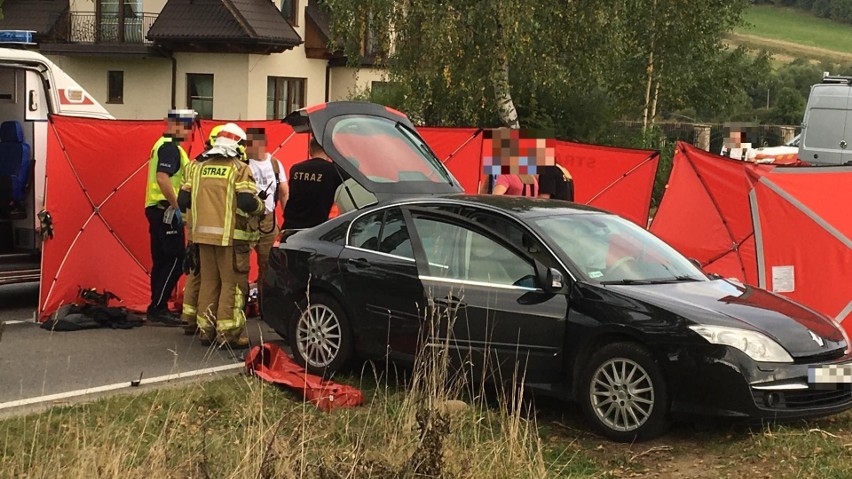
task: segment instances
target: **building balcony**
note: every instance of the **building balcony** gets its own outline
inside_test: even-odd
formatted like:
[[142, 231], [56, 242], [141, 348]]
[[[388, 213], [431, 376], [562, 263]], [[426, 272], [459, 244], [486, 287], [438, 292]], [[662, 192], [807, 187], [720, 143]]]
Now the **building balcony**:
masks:
[[66, 55], [156, 55], [151, 41], [147, 39], [148, 32], [158, 16], [157, 14], [141, 13], [127, 15], [68, 12], [58, 23], [54, 31], [59, 34], [41, 44], [41, 49], [44, 53]]
[[105, 15], [100, 15], [88, 13], [70, 13], [69, 42], [74, 43], [90, 44], [101, 43], [115, 43], [148, 44], [152, 43], [146, 37], [148, 31], [157, 18], [157, 14], [140, 13], [133, 16]]

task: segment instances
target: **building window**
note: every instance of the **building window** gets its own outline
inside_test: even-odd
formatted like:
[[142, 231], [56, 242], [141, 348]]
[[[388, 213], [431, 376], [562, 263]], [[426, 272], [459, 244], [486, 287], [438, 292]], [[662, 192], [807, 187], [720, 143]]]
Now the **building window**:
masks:
[[196, 111], [199, 118], [208, 119], [213, 119], [213, 110], [214, 74], [187, 74], [187, 101], [188, 107]]
[[284, 18], [293, 26], [298, 26], [298, 8], [299, 0], [281, 0], [281, 13]]
[[107, 103], [114, 103], [119, 104], [123, 103], [123, 90], [124, 84], [123, 71], [108, 71], [107, 86]]
[[305, 104], [305, 84], [306, 80], [302, 78], [268, 77], [267, 104], [267, 119], [280, 119], [293, 111], [304, 108]]
[[141, 43], [145, 40], [142, 30], [142, 0], [96, 0], [97, 41], [110, 43], [119, 42]]

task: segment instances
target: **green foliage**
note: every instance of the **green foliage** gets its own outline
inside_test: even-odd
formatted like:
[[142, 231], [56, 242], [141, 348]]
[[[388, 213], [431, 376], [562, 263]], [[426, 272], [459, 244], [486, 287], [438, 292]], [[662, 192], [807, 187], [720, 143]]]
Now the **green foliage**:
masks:
[[774, 122], [780, 124], [793, 124], [800, 123], [806, 103], [800, 94], [794, 89], [790, 87], [783, 87], [779, 92], [774, 110]]
[[[685, 2], [677, 0], [626, 0], [615, 3], [621, 6], [613, 20], [623, 45], [619, 67], [612, 73], [620, 75], [622, 99], [634, 116], [646, 108], [650, 109], [649, 118], [653, 118], [655, 109], [676, 109], [706, 101], [708, 97], [719, 100], [730, 97], [736, 89], [736, 81], [730, 75], [718, 73], [726, 52], [721, 42], [725, 33], [732, 30], [739, 23], [747, 2], [740, 0], [723, 0], [700, 2]], [[713, 78], [707, 79], [708, 73], [718, 74]]]
[[797, 60], [777, 70], [777, 77], [778, 83], [794, 89], [803, 97], [807, 99], [812, 85], [819, 82], [822, 76], [824, 70], [820, 67], [803, 60]]
[[[688, 3], [677, 0], [634, 0], [567, 2], [559, 0], [479, 0], [467, 2], [443, 0], [323, 0], [333, 18], [331, 28], [335, 43], [341, 42], [351, 65], [360, 61], [363, 32], [372, 30], [383, 49], [390, 52], [385, 63], [391, 81], [399, 86], [393, 102], [420, 123], [444, 126], [495, 126], [506, 123], [497, 103], [506, 88], [524, 127], [552, 127], [559, 135], [589, 141], [603, 136], [613, 120], [623, 116], [636, 118], [648, 103], [643, 79], [649, 76], [654, 84], [654, 107], [661, 112], [700, 103], [715, 114], [745, 102], [739, 82], [743, 74], [729, 65], [728, 56], [746, 57], [743, 51], [728, 52], [720, 45], [723, 34], [739, 22], [746, 0], [715, 0], [711, 2]], [[508, 68], [508, 86], [499, 84], [504, 60]], [[648, 57], [654, 55], [655, 70], [646, 76]]]
[[[655, 122], [671, 120], [717, 124], [732, 121], [799, 125], [811, 86], [820, 80], [823, 70], [838, 74], [852, 71], [852, 65], [818, 64], [801, 59], [775, 69], [773, 57], [766, 51], [755, 52], [744, 47], [728, 47], [723, 41], [728, 33], [757, 18], [768, 32], [795, 30], [786, 16], [777, 22], [754, 16], [791, 11], [773, 6], [750, 6], [747, 0], [715, 0], [704, 2], [684, 2], [677, 0], [593, 0], [579, 3], [559, 0], [323, 0], [332, 15], [332, 42], [342, 44], [353, 67], [361, 60], [363, 35], [370, 29], [386, 55], [383, 60], [390, 82], [360, 96], [407, 112], [415, 123], [433, 126], [468, 126], [491, 127], [507, 124], [498, 106], [503, 60], [509, 69], [506, 86], [523, 127], [557, 138], [590, 143], [658, 149], [662, 155], [653, 198], [656, 206], [668, 179], [675, 138], [655, 127]], [[612, 127], [620, 120], [641, 121], [647, 117], [647, 129], [626, 131]], [[847, 32], [847, 26], [833, 24]]]

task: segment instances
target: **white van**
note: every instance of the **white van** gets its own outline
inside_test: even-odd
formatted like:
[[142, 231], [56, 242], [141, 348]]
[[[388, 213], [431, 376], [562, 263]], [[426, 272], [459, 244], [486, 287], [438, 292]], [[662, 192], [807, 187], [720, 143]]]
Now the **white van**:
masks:
[[[33, 51], [13, 48], [0, 48], [0, 285], [39, 280], [40, 262], [40, 238], [36, 233], [39, 222], [37, 215], [44, 205], [45, 171], [49, 113], [84, 117], [114, 119], [104, 107], [64, 72], [45, 57]], [[2, 31], [0, 41], [12, 37], [14, 43], [29, 43], [18, 38], [26, 38], [27, 32], [14, 32]]]
[[852, 148], [848, 147], [852, 139], [852, 77], [825, 76], [820, 84], [812, 85], [803, 121], [801, 141], [799, 151], [799, 160], [816, 165], [839, 165], [852, 164]]

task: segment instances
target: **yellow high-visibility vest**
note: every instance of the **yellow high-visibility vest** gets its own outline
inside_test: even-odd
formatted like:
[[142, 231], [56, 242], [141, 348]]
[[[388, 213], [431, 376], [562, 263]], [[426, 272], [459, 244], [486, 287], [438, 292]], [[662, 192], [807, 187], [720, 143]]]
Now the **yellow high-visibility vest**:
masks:
[[[170, 142], [174, 139], [163, 135], [155, 144], [151, 151], [148, 166], [148, 172], [146, 192], [146, 207], [157, 205], [161, 201], [165, 201], [166, 199], [159, 186], [157, 179], [157, 167], [159, 163], [158, 152], [159, 148], [166, 142]], [[170, 181], [174, 189], [176, 196], [179, 191], [182, 184], [186, 167], [189, 162], [188, 156], [181, 146], [177, 145], [180, 155], [180, 167], [178, 171], [170, 177]]]

